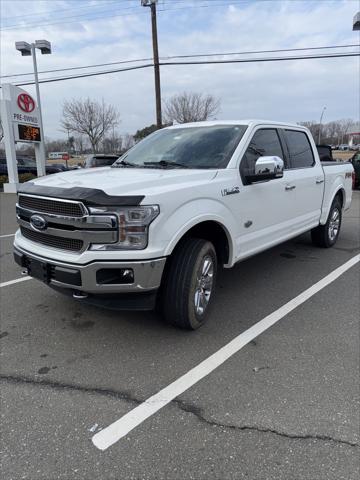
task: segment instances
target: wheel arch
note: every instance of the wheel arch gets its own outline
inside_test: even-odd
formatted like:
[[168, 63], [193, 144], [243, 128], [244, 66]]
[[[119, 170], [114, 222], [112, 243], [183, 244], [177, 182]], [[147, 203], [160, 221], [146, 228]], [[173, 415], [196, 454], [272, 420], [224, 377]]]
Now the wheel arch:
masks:
[[323, 209], [321, 217], [320, 224], [323, 225], [326, 223], [331, 207], [335, 198], [338, 197], [340, 198], [342, 209], [344, 209], [346, 204], [346, 192], [343, 186], [342, 185], [338, 185], [331, 197], [329, 203]]
[[219, 219], [209, 218], [206, 217], [192, 222], [184, 227], [173, 239], [170, 243], [167, 250], [166, 255], [171, 255], [176, 248], [186, 239], [190, 237], [201, 238], [212, 242], [215, 248], [219, 261], [219, 263], [225, 266], [231, 266], [233, 262], [234, 249], [231, 235], [229, 231]]

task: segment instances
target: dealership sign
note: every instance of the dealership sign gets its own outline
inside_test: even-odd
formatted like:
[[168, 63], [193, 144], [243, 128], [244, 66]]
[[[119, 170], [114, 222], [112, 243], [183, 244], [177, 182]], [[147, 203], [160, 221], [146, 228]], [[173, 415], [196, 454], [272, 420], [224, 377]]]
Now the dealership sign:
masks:
[[12, 84], [2, 84], [1, 117], [4, 134], [4, 138], [7, 166], [7, 171], [9, 182], [4, 184], [4, 191], [9, 192], [16, 192], [18, 181], [18, 176], [16, 154], [15, 146], [16, 142], [25, 142], [34, 144], [38, 176], [45, 175], [45, 155], [43, 141], [43, 135], [41, 129], [41, 122], [39, 109], [36, 100], [26, 91]]
[[39, 113], [35, 99], [27, 92], [20, 88], [10, 84], [11, 108], [11, 119], [13, 126], [15, 141], [28, 142], [37, 142], [41, 141]]

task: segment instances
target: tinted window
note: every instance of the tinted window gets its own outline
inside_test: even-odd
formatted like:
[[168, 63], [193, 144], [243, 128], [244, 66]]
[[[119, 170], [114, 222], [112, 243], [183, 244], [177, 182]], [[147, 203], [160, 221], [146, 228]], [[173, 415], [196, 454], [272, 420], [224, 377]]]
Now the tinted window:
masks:
[[95, 158], [94, 161], [94, 165], [97, 167], [106, 166], [110, 166], [115, 162], [117, 158], [112, 157], [110, 158], [102, 157], [100, 158]]
[[305, 132], [294, 131], [290, 130], [285, 130], [285, 136], [288, 149], [289, 153], [291, 168], [299, 168], [310, 167], [314, 165], [314, 158], [311, 146], [308, 138]]
[[274, 129], [261, 129], [256, 132], [253, 137], [241, 161], [241, 172], [242, 176], [250, 175], [254, 175], [255, 171], [255, 164], [257, 159], [262, 156], [277, 156], [284, 160], [284, 157], [277, 131]]

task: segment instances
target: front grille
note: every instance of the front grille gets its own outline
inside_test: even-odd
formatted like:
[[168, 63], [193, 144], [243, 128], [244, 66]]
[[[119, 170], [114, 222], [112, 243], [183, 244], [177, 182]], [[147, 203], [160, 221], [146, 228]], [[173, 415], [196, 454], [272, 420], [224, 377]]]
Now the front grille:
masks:
[[81, 208], [81, 204], [77, 203], [67, 202], [33, 196], [34, 197], [19, 195], [19, 206], [33, 211], [41, 212], [63, 216], [79, 217], [83, 217], [84, 215], [83, 209]]
[[78, 239], [64, 238], [50, 235], [39, 232], [34, 231], [30, 229], [24, 227], [20, 227], [21, 234], [26, 238], [32, 241], [51, 247], [64, 250], [71, 251], [80, 251], [83, 247], [83, 241]]

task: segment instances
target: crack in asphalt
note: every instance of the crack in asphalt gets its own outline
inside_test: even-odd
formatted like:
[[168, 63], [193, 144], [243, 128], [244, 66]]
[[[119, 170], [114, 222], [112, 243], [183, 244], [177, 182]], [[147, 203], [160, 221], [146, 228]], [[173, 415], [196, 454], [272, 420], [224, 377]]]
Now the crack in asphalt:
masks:
[[198, 418], [198, 420], [211, 426], [242, 431], [254, 431], [262, 433], [269, 433], [290, 439], [309, 440], [313, 440], [328, 441], [353, 447], [360, 447], [358, 443], [336, 438], [327, 435], [315, 434], [292, 434], [265, 427], [246, 425], [238, 425], [222, 423], [213, 419], [209, 419], [203, 414], [203, 410], [197, 406], [186, 403], [180, 400], [174, 400], [173, 403], [175, 403], [184, 411], [192, 414]]
[[107, 388], [86, 386], [66, 383], [45, 379], [35, 379], [30, 377], [7, 375], [0, 374], [0, 381], [3, 381], [14, 384], [29, 384], [38, 386], [38, 385], [59, 390], [75, 391], [102, 395], [138, 404], [143, 403], [144, 400], [135, 398], [130, 392], [126, 391], [121, 392]]
[[[238, 425], [222, 423], [213, 419], [210, 419], [205, 416], [202, 409], [197, 406], [181, 400], [176, 399], [169, 403], [175, 406], [185, 412], [194, 415], [199, 421], [208, 425], [225, 429], [230, 429], [238, 431], [252, 431], [260, 433], [270, 433], [284, 438], [302, 440], [313, 440], [326, 441], [353, 447], [360, 447], [358, 443], [336, 438], [330, 436], [318, 434], [292, 434], [264, 427], [247, 425]], [[139, 405], [147, 399], [139, 399], [127, 391], [119, 392], [120, 391], [105, 388], [85, 386], [60, 382], [44, 379], [38, 380], [30, 377], [6, 375], [0, 374], [0, 381], [16, 384], [29, 384], [37, 386], [42, 386], [62, 391], [65, 390], [83, 392], [93, 394], [97, 394], [130, 402]]]

